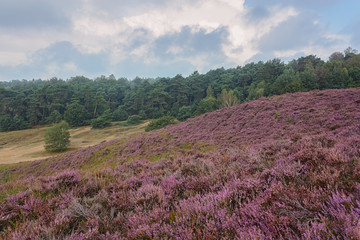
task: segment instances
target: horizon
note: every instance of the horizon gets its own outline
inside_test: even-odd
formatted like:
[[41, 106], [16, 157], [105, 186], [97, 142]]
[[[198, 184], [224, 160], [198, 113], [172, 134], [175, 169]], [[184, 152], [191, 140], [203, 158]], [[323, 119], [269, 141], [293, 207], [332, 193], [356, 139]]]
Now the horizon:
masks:
[[223, 0], [199, 1], [175, 1], [169, 2], [157, 0], [149, 2], [124, 0], [120, 3], [110, 0], [106, 6], [93, 0], [76, 2], [68, 1], [47, 2], [42, 0], [20, 1], [0, 0], [2, 7], [0, 11], [0, 81], [43, 79], [57, 78], [66, 80], [76, 76], [85, 76], [90, 79], [102, 76], [114, 75], [119, 78], [133, 79], [137, 77], [144, 78], [171, 77], [178, 75], [187, 76], [196, 71], [203, 74], [211, 70], [223, 67], [227, 69], [245, 65], [251, 62], [266, 61], [277, 58], [284, 62], [304, 56], [315, 55], [325, 61], [332, 53], [342, 51], [350, 46], [354, 49], [360, 49], [360, 33], [356, 30], [360, 20], [356, 10], [360, 8], [360, 2], [354, 0], [306, 1], [301, 2], [280, 0], [269, 2], [264, 0], [246, 1]]

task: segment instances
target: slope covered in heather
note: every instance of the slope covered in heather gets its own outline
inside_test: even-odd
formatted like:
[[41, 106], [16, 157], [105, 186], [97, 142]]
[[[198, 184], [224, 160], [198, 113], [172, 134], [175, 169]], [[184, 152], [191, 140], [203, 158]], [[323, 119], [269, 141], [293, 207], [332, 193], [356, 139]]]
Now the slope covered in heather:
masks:
[[283, 95], [265, 98], [209, 113], [179, 124], [145, 134], [141, 137], [120, 139], [45, 160], [8, 168], [2, 171], [0, 191], [4, 195], [0, 209], [0, 234], [2, 238], [21, 239], [26, 236], [31, 238], [92, 239], [213, 239], [229, 238], [250, 239], [305, 239], [360, 238], [360, 88], [355, 89], [318, 91]]

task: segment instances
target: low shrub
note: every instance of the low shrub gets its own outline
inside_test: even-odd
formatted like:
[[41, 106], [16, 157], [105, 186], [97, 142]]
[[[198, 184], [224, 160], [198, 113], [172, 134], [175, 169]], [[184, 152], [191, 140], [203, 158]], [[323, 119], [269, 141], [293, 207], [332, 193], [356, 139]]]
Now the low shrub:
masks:
[[140, 124], [142, 121], [140, 116], [138, 115], [132, 115], [128, 117], [127, 122], [128, 124], [132, 124], [132, 125], [136, 124]]
[[175, 119], [173, 117], [169, 116], [165, 116], [158, 119], [153, 120], [149, 123], [145, 129], [145, 131], [150, 131], [155, 129], [159, 129], [171, 124], [175, 124]]

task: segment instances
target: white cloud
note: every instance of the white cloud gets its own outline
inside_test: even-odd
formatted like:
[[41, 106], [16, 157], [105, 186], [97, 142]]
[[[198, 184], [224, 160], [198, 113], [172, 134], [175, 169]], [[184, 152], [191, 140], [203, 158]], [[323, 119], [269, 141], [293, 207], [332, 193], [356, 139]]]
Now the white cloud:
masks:
[[226, 54], [230, 59], [238, 64], [243, 64], [254, 56], [259, 53], [258, 46], [258, 42], [265, 34], [269, 33], [272, 29], [276, 27], [281, 23], [287, 20], [288, 18], [296, 16], [299, 13], [293, 8], [287, 8], [273, 7], [270, 11], [270, 16], [262, 20], [255, 24], [248, 23], [245, 19], [245, 16], [240, 16], [239, 21], [237, 25], [232, 25], [229, 29], [230, 36], [229, 37], [229, 43], [223, 45], [223, 49]]
[[68, 76], [73, 76], [80, 75], [84, 73], [83, 70], [79, 69], [75, 62], [68, 62], [61, 64], [54, 62], [50, 62], [50, 63], [44, 66], [44, 70], [43, 71], [39, 77], [43, 79], [49, 79], [53, 77]]
[[191, 27], [193, 32], [203, 30], [207, 33], [213, 32], [220, 27], [226, 27], [229, 33], [227, 41], [223, 43], [223, 51], [230, 61], [240, 64], [245, 62], [258, 53], [257, 46], [257, 41], [264, 35], [279, 24], [291, 17], [298, 14], [294, 8], [285, 8], [275, 7], [271, 9], [271, 13], [269, 17], [257, 23], [252, 23], [247, 20], [247, 10], [244, 5], [244, 1], [228, 0], [211, 0], [209, 1], [202, 1], [194, 3], [190, 2], [184, 2], [181, 8], [155, 9], [142, 14], [124, 18], [124, 22], [128, 24], [133, 29], [144, 28], [151, 32], [154, 39], [169, 34], [177, 33], [181, 31], [183, 27]]
[[[65, 41], [70, 43], [83, 54], [106, 55], [110, 70], [114, 66], [128, 60], [148, 64], [154, 63], [165, 66], [170, 63], [181, 61], [189, 63], [200, 70], [216, 65], [243, 64], [251, 60], [254, 56], [283, 57], [290, 57], [300, 53], [311, 54], [328, 57], [333, 51], [346, 48], [351, 40], [351, 36], [342, 35], [331, 32], [321, 21], [318, 15], [311, 15], [309, 23], [317, 26], [325, 31], [313, 34], [314, 39], [276, 49], [276, 45], [270, 45], [269, 49], [262, 51], [263, 40], [268, 41], [265, 37], [281, 26], [297, 16], [301, 18], [306, 8], [298, 6], [301, 3], [284, 3], [275, 6], [267, 1], [261, 7], [260, 15], [250, 19], [249, 14], [251, 10], [243, 0], [175, 0], [171, 1], [159, 0], [150, 1], [136, 0], [125, 0], [121, 1], [111, 0], [104, 2], [92, 0], [82, 0], [75, 3], [66, 0], [67, 4], [50, 3], [54, 8], [65, 14], [53, 19], [50, 25], [65, 18], [61, 28], [56, 26], [39, 29], [33, 28], [24, 28], [20, 30], [0, 27], [0, 66], [6, 66], [15, 67], [19, 65], [29, 65], [37, 61], [36, 57], [46, 57], [33, 54], [40, 50], [48, 48], [57, 42]], [[85, 66], [72, 60], [66, 64], [57, 62], [53, 58], [46, 68], [46, 75], [55, 75], [62, 72], [81, 72], [78, 66]], [[210, 47], [200, 52], [196, 47], [202, 39], [188, 43], [186, 38], [200, 33], [205, 37], [217, 37], [220, 41], [209, 41], [208, 45], [214, 44], [214, 52]], [[178, 39], [168, 43], [161, 52], [166, 56], [166, 61], [157, 53], [158, 40], [170, 36]], [[317, 41], [325, 38], [326, 46]], [[181, 35], [185, 28], [189, 35]], [[270, 34], [269, 40], [277, 37]], [[216, 56], [223, 54], [226, 58]], [[82, 69], [85, 74], [87, 69]]]
[[0, 51], [0, 66], [7, 66], [14, 67], [20, 64], [26, 63], [27, 61], [27, 57], [25, 53], [23, 52], [5, 51]]
[[178, 46], [173, 46], [169, 47], [166, 51], [166, 53], [171, 53], [169, 54], [177, 55], [183, 52], [183, 49]]
[[284, 51], [274, 51], [274, 56], [277, 58], [285, 58], [283, 57], [287, 58], [295, 56], [298, 53], [303, 51], [299, 50], [301, 51], [297, 50], [286, 50]]
[[76, 64], [77, 63], [72, 62], [68, 62], [64, 64], [63, 70], [66, 72], [78, 72], [79, 70]]

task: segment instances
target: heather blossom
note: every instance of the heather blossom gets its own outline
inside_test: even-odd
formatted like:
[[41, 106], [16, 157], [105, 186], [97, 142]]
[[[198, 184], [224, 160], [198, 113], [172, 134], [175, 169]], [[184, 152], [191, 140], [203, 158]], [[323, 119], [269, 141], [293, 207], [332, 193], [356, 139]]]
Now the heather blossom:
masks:
[[[62, 155], [11, 169], [11, 178], [0, 182], [0, 192], [6, 194], [1, 200], [0, 211], [0, 239], [360, 239], [360, 130], [359, 126], [360, 100], [360, 89], [347, 89], [306, 92], [265, 98], [205, 114], [178, 124], [137, 136], [106, 142], [81, 150], [66, 153]], [[19, 190], [16, 185], [23, 186]]]

